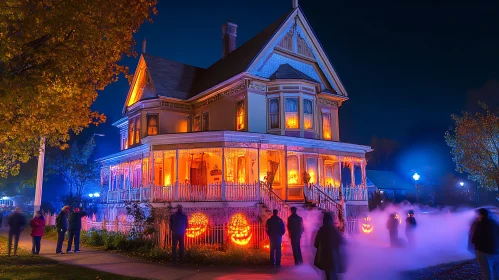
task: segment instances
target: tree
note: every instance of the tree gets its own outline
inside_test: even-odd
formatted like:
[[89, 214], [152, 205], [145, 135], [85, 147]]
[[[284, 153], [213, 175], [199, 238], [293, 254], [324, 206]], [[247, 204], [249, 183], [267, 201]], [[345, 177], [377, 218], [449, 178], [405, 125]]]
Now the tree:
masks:
[[65, 149], [70, 133], [78, 133], [85, 127], [105, 121], [105, 116], [90, 109], [97, 96], [97, 92], [116, 80], [121, 73], [127, 74], [128, 68], [118, 63], [124, 54], [130, 56], [136, 55], [133, 49], [135, 43], [132, 36], [145, 20], [151, 20], [151, 15], [156, 13], [155, 6], [158, 0], [63, 0], [6, 0], [0, 2], [0, 120], [0, 176], [5, 177], [9, 174], [16, 175], [19, 171], [21, 162], [26, 162], [32, 157], [38, 155], [41, 139], [45, 138], [48, 145]]
[[492, 190], [497, 190], [499, 183], [499, 164], [498, 160], [499, 152], [499, 117], [496, 113], [492, 113], [485, 104], [481, 104], [483, 111], [479, 111], [474, 113], [464, 112], [460, 115], [451, 115], [455, 125], [445, 133], [445, 139], [450, 149], [458, 172], [467, 172], [469, 179], [478, 183], [480, 187]]
[[52, 153], [48, 154], [47, 163], [48, 174], [55, 174], [61, 176], [69, 191], [69, 196], [66, 201], [72, 201], [79, 205], [87, 188], [93, 185], [98, 185], [99, 177], [99, 166], [93, 157], [96, 145], [94, 138], [92, 137], [84, 145], [79, 145], [75, 142], [71, 144], [69, 149], [64, 150], [56, 149]]

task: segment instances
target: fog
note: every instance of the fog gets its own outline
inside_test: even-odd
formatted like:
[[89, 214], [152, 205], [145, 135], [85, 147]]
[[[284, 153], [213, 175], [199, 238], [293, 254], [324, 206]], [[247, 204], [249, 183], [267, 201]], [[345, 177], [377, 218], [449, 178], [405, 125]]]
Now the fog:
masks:
[[[346, 251], [348, 268], [346, 273], [341, 275], [340, 279], [401, 279], [401, 272], [411, 270], [423, 268], [444, 263], [470, 259], [474, 257], [472, 253], [467, 250], [469, 227], [476, 214], [473, 209], [464, 209], [451, 213], [447, 210], [433, 210], [424, 212], [417, 208], [409, 205], [388, 207], [383, 211], [374, 211], [369, 213], [373, 230], [370, 234], [361, 234], [345, 237], [346, 245], [344, 246]], [[315, 254], [315, 250], [311, 244], [317, 230], [322, 224], [322, 214], [315, 212], [303, 213], [306, 232], [302, 240], [305, 265], [294, 269], [296, 273], [305, 276], [301, 279], [319, 279], [313, 273], [320, 273], [313, 265], [313, 258]], [[398, 228], [399, 238], [406, 242], [405, 230], [407, 213], [410, 209], [414, 210], [417, 223], [415, 234], [416, 241], [414, 246], [407, 246], [400, 248], [390, 248], [389, 234], [386, 225], [390, 213], [398, 213], [402, 221]]]

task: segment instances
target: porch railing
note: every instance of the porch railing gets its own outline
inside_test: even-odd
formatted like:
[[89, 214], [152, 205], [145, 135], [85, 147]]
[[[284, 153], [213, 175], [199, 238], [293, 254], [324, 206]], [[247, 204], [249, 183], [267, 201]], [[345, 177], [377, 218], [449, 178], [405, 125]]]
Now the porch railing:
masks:
[[336, 201], [326, 193], [321, 188], [316, 185], [308, 185], [306, 193], [306, 197], [308, 201], [315, 204], [318, 208], [328, 212], [334, 213], [335, 217], [340, 223], [341, 228], [344, 228], [345, 224], [345, 219], [343, 207], [340, 203]]
[[268, 185], [262, 182], [261, 184], [260, 182], [260, 191], [261, 193], [260, 202], [264, 204], [269, 210], [277, 209], [278, 211], [278, 216], [282, 219], [286, 221], [290, 214], [290, 210], [289, 207], [286, 202], [281, 199]]
[[326, 186], [316, 185], [317, 189], [318, 188], [334, 200], [339, 201], [343, 199], [349, 201], [359, 201], [368, 200], [368, 195], [367, 188], [363, 187], [346, 187], [344, 186], [340, 187]]

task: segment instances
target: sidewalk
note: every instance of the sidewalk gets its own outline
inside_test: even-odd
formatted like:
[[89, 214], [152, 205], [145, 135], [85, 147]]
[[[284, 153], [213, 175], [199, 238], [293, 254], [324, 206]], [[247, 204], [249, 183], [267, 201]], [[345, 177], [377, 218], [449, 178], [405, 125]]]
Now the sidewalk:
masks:
[[[290, 280], [297, 279], [303, 280], [308, 279], [317, 279], [317, 276], [311, 268], [303, 267], [283, 267], [279, 269], [265, 268], [249, 268], [219, 267], [199, 266], [189, 265], [175, 266], [168, 264], [163, 265], [145, 262], [116, 253], [89, 249], [82, 247], [82, 253], [65, 254], [61, 255], [55, 254], [56, 242], [49, 240], [42, 239], [40, 255], [52, 259], [65, 263], [90, 268], [97, 270], [121, 275], [145, 278], [145, 279], [188, 280], [198, 280], [215, 279], [220, 280], [239, 279], [243, 280], [250, 279], [263, 279], [267, 280], [274, 279]], [[23, 234], [20, 239], [19, 246], [24, 249], [31, 250], [31, 238], [27, 234]], [[1, 227], [0, 232], [1, 236], [7, 237], [7, 230]]]

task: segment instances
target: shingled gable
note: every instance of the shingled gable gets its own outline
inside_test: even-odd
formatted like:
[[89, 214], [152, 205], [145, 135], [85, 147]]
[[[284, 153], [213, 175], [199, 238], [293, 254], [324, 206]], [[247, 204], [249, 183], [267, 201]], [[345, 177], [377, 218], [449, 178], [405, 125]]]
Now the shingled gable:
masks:
[[279, 66], [279, 68], [270, 76], [269, 80], [284, 79], [300, 79], [310, 81], [316, 83], [320, 83], [320, 82], [316, 80], [302, 72], [292, 67], [291, 65], [287, 64], [283, 64]]

